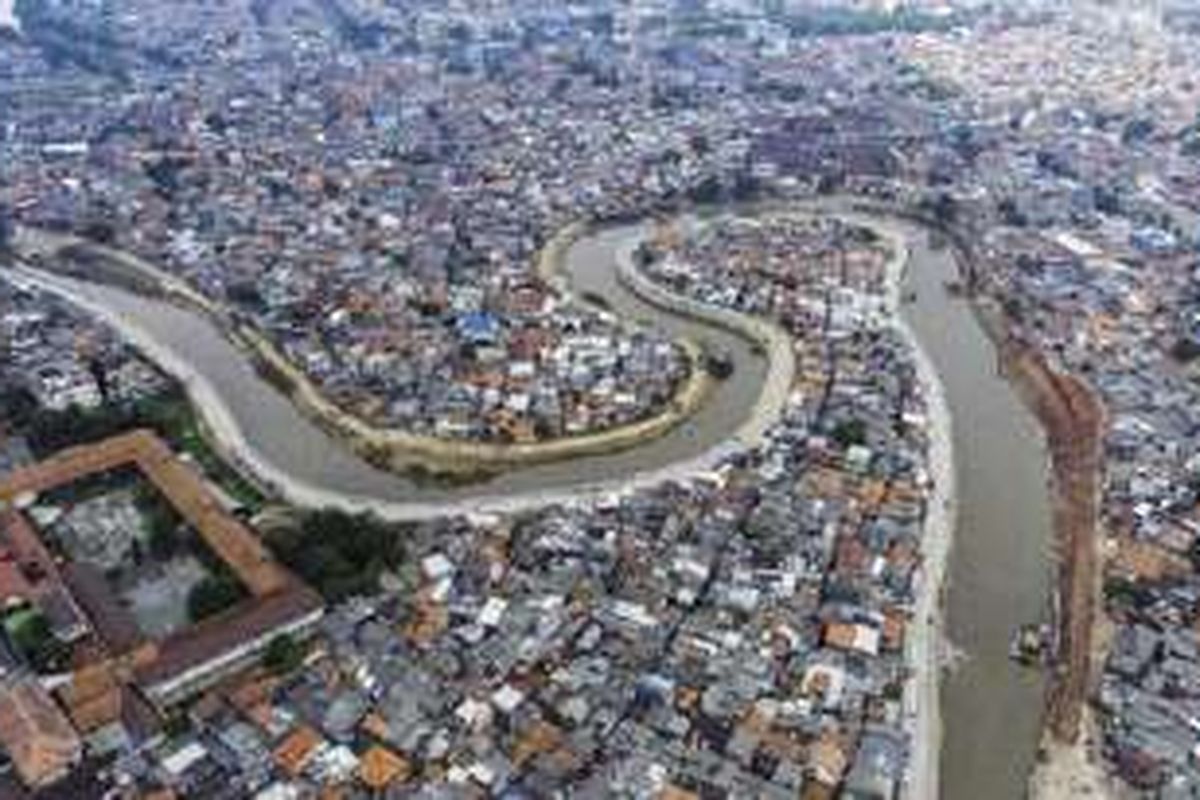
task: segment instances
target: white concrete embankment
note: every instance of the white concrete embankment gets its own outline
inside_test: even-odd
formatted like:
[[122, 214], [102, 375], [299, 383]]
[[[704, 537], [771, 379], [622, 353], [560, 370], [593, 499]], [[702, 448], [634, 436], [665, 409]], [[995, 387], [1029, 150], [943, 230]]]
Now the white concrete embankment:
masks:
[[764, 349], [768, 365], [768, 372], [754, 409], [734, 434], [734, 441], [748, 449], [762, 444], [764, 435], [785, 409], [794, 384], [796, 364], [793, 339], [780, 327], [769, 321], [707, 304], [669, 291], [650, 280], [635, 266], [633, 255], [637, 244], [628, 243], [617, 251], [617, 276], [624, 287], [650, 305], [673, 314], [689, 317], [703, 323], [729, 331]]
[[[945, 620], [941, 600], [956, 523], [955, 470], [953, 456], [952, 417], [942, 381], [929, 355], [903, 317], [901, 306], [903, 281], [910, 255], [906, 235], [873, 218], [865, 223], [884, 235], [893, 254], [888, 267], [887, 306], [895, 326], [913, 352], [919, 382], [925, 393], [929, 442], [927, 476], [930, 486], [921, 547], [921, 569], [918, 576], [917, 599], [906, 639], [906, 660], [915, 673], [904, 695], [903, 707], [913, 739], [913, 752], [903, 796], [908, 800], [937, 800], [939, 795], [942, 730], [940, 691]], [[863, 223], [862, 217], [848, 217], [852, 222]]]
[[[711, 471], [730, 455], [744, 448], [741, 435], [707, 450], [699, 456], [658, 469], [570, 487], [494, 496], [483, 495], [469, 499], [441, 502], [397, 501], [327, 489], [291, 474], [257, 451], [218, 391], [206, 377], [169, 346], [163, 343], [132, 319], [90, 299], [82, 286], [69, 279], [26, 267], [18, 267], [5, 274], [15, 280], [58, 294], [118, 330], [130, 343], [182, 384], [222, 456], [290, 503], [307, 507], [333, 507], [353, 512], [370, 511], [388, 520], [415, 520], [466, 513], [506, 513], [557, 503], [572, 503], [627, 492], [673, 480], [685, 480]], [[758, 403], [756, 413], [770, 413], [776, 404]], [[764, 431], [771, 420], [763, 418], [748, 429]]]

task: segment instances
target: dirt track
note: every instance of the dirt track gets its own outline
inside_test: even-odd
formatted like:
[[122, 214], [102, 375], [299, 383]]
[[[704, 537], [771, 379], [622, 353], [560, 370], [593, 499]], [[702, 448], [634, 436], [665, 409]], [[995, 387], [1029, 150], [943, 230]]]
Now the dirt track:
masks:
[[1051, 457], [1055, 536], [1058, 564], [1054, 662], [1044, 729], [1057, 742], [1074, 743], [1079, 738], [1083, 708], [1089, 691], [1093, 626], [1099, 598], [1098, 518], [1104, 410], [1093, 390], [1081, 379], [1054, 371], [1040, 354], [1026, 347], [1011, 345], [1005, 351], [1005, 367], [1045, 429]]

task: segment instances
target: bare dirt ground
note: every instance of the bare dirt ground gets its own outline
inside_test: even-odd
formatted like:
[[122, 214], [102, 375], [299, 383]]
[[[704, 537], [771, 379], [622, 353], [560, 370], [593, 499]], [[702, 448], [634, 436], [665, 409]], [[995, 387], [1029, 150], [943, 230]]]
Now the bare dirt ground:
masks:
[[1056, 637], [1041, 753], [1030, 782], [1030, 795], [1037, 800], [1080, 800], [1087, 797], [1120, 800], [1126, 796], [1104, 771], [1098, 752], [1100, 733], [1087, 700], [1095, 684], [1104, 650], [1104, 623], [1100, 608], [1103, 557], [1099, 512], [1102, 474], [1101, 451], [1106, 412], [1093, 390], [1080, 379], [1054, 371], [1038, 353], [1025, 348], [1011, 348], [1007, 354], [1007, 369], [1042, 423], [1050, 449], [1057, 567]]
[[1083, 734], [1078, 742], [1071, 744], [1061, 743], [1048, 736], [1039, 763], [1030, 780], [1030, 797], [1034, 800], [1132, 800], [1134, 795], [1105, 772], [1094, 749], [1099, 735], [1093, 715], [1089, 708], [1084, 708], [1082, 722]]
[[1026, 348], [1013, 348], [1008, 355], [1006, 367], [1041, 421], [1047, 436], [1051, 456], [1054, 521], [1058, 562], [1058, 597], [1053, 672], [1047, 705], [1046, 728], [1057, 743], [1076, 743], [1081, 735], [1083, 712], [1091, 683], [1092, 647], [1099, 596], [1100, 553], [1098, 543], [1101, 464], [1100, 458], [1104, 410], [1093, 390], [1079, 378], [1054, 371], [1039, 354]]

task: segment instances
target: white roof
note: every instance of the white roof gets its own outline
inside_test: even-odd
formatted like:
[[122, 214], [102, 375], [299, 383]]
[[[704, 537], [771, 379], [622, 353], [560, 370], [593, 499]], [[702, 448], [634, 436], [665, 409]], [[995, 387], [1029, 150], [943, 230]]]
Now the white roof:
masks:
[[487, 703], [471, 698], [466, 698], [455, 711], [456, 716], [469, 726], [476, 727], [486, 723], [491, 715], [491, 710]]
[[314, 759], [313, 768], [326, 778], [336, 780], [346, 778], [356, 770], [359, 760], [350, 748], [344, 745], [340, 745], [324, 749], [317, 753]]
[[161, 763], [164, 769], [174, 777], [185, 773], [189, 768], [203, 759], [209, 754], [207, 750], [200, 742], [192, 741], [168, 756], [162, 759]]
[[508, 601], [500, 597], [489, 597], [480, 612], [478, 618], [480, 624], [491, 627], [498, 625], [504, 614], [508, 606]]
[[277, 782], [266, 787], [255, 795], [255, 800], [297, 800], [300, 796], [300, 790], [295, 784], [289, 783], [281, 783]]
[[444, 555], [440, 553], [434, 553], [424, 558], [421, 563], [422, 569], [429, 578], [436, 580], [454, 573], [455, 567], [452, 561]]
[[524, 694], [518, 690], [511, 686], [506, 684], [492, 694], [491, 698], [493, 705], [502, 712], [509, 713], [518, 707], [524, 698]]

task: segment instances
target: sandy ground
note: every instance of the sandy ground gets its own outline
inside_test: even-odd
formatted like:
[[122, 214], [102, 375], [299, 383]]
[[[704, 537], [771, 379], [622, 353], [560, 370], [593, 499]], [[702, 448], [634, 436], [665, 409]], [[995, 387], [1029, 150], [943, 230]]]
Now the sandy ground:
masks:
[[1088, 750], [1094, 741], [1095, 723], [1090, 709], [1085, 709], [1083, 725], [1084, 733], [1079, 742], [1072, 744], [1059, 743], [1048, 737], [1049, 743], [1044, 747], [1043, 758], [1035, 769], [1030, 781], [1030, 800], [1122, 800], [1133, 796], [1107, 776], [1097, 760]]
[[[1107, 774], [1095, 749], [1101, 735], [1094, 710], [1086, 704], [1081, 710], [1080, 739], [1072, 744], [1057, 741], [1047, 732], [1044, 736], [1043, 746], [1039, 761], [1030, 778], [1029, 787], [1029, 800], [1125, 800], [1138, 796], [1132, 790]], [[1101, 669], [1114, 632], [1114, 626], [1106, 616], [1098, 614], [1092, 638], [1092, 660], [1093, 682]], [[1102, 537], [1096, 536], [1097, 557], [1104, 561]]]

